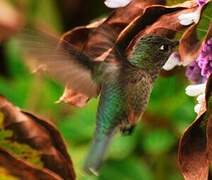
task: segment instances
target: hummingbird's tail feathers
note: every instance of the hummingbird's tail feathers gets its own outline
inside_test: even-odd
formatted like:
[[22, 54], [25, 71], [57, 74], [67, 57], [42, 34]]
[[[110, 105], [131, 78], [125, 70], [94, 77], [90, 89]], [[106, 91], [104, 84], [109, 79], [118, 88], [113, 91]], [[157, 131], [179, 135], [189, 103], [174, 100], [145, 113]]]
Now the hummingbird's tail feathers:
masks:
[[24, 54], [26, 55], [27, 62], [34, 70], [36, 72], [46, 73], [55, 79], [59, 81], [74, 91], [87, 95], [89, 97], [96, 97], [98, 93], [98, 86], [96, 82], [92, 78], [92, 72], [95, 62], [85, 54], [83, 53], [67, 41], [61, 39], [55, 35], [53, 35], [48, 32], [38, 29], [25, 29], [17, 35], [18, 41], [19, 42]]
[[93, 143], [90, 152], [88, 154], [84, 164], [84, 171], [88, 174], [90, 174], [98, 176], [98, 171], [101, 166], [104, 159], [105, 153], [112, 138], [112, 134], [108, 136], [105, 135], [103, 138], [97, 140], [96, 138]]

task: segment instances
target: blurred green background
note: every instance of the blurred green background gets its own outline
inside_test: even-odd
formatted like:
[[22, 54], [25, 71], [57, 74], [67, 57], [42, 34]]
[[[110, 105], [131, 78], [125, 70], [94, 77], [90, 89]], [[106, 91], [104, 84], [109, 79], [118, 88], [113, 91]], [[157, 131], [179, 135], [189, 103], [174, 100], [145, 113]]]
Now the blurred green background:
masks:
[[[112, 142], [108, 155], [99, 177], [90, 177], [83, 173], [82, 169], [82, 165], [91, 143], [93, 134], [95, 127], [95, 115], [97, 107], [98, 99], [91, 100], [86, 107], [78, 109], [68, 105], [53, 103], [63, 94], [63, 87], [56, 82], [46, 78], [42, 78], [31, 73], [24, 64], [19, 46], [15, 39], [11, 38], [0, 45], [0, 55], [1, 59], [0, 64], [1, 68], [0, 75], [0, 94], [4, 95], [12, 102], [18, 106], [36, 113], [47, 117], [56, 124], [66, 141], [79, 180], [93, 180], [97, 179], [104, 180], [114, 179], [127, 180], [178, 180], [182, 179], [177, 164], [177, 149], [179, 139], [186, 127], [194, 120], [195, 116], [193, 108], [195, 103], [193, 99], [187, 96], [184, 89], [189, 84], [184, 75], [184, 70], [179, 68], [169, 75], [161, 76], [155, 84], [148, 108], [141, 122], [135, 130], [132, 136], [125, 136], [117, 135]], [[90, 22], [94, 18], [98, 18], [112, 11], [104, 6], [103, 1], [95, 0], [90, 1], [78, 0], [47, 0], [43, 1], [33, 0], [12, 0], [11, 3], [16, 7], [25, 6], [25, 17], [28, 17], [27, 22], [41, 21], [45, 23], [54, 30], [62, 33], [78, 25], [84, 25]]]

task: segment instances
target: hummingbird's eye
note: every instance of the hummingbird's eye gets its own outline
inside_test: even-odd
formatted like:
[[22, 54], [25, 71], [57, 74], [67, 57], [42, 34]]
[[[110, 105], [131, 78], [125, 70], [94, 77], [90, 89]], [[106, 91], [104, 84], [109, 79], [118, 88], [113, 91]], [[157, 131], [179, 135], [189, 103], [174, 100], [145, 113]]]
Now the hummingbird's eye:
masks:
[[159, 49], [162, 51], [166, 51], [170, 49], [169, 48], [168, 45], [161, 45]]

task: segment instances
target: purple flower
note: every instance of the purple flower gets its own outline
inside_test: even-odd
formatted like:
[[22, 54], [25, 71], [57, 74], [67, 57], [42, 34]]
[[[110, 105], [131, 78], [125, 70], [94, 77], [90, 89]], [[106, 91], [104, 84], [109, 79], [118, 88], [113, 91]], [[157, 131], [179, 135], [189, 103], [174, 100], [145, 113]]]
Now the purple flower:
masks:
[[198, 5], [201, 6], [205, 5], [206, 4], [208, 0], [197, 0]]
[[204, 45], [202, 49], [201, 53], [197, 59], [198, 64], [201, 69], [201, 75], [206, 78], [208, 78], [212, 72], [212, 38], [210, 38]]
[[196, 60], [192, 62], [189, 66], [187, 66], [186, 72], [186, 76], [187, 76], [189, 80], [193, 81], [195, 83], [201, 83], [205, 82], [212, 72], [212, 38], [210, 38], [203, 46], [200, 54]]
[[197, 61], [193, 61], [190, 65], [187, 66], [186, 71], [186, 75], [188, 79], [195, 83], [202, 83], [203, 81], [203, 77], [201, 75], [201, 70], [199, 66], [198, 65]]

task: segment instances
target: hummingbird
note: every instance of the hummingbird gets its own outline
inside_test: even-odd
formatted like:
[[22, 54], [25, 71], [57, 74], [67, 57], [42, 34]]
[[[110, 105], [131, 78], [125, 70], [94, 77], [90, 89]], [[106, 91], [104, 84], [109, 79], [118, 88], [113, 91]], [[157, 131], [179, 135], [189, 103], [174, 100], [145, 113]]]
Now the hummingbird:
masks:
[[138, 122], [145, 110], [147, 106], [154, 82], [158, 76], [163, 66], [173, 51], [174, 48], [178, 45], [178, 41], [174, 41], [164, 37], [152, 34], [144, 36], [136, 43], [129, 54], [127, 54], [119, 49], [115, 44], [110, 53], [113, 53], [113, 60], [95, 61], [86, 54], [65, 41], [62, 47], [57, 47], [57, 40], [39, 31], [35, 36], [42, 42], [36, 43], [36, 47], [29, 39], [31, 37], [22, 36], [23, 47], [25, 47], [24, 51], [26, 51], [33, 55], [38, 61], [38, 67], [63, 82], [74, 90], [85, 94], [91, 97], [96, 97], [100, 91], [100, 96], [96, 119], [96, 128], [92, 145], [84, 164], [84, 171], [90, 174], [98, 174], [98, 171], [102, 164], [107, 149], [115, 133], [120, 130], [122, 134], [130, 134]]
[[102, 62], [99, 66], [101, 76], [101, 91], [97, 114], [96, 130], [92, 146], [85, 162], [84, 169], [87, 173], [98, 174], [98, 170], [102, 163], [107, 147], [116, 131], [119, 130], [124, 134], [130, 134], [138, 122], [145, 110], [148, 103], [155, 79], [157, 78], [163, 66], [166, 62], [176, 46], [178, 45], [178, 41], [172, 41], [164, 37], [153, 35], [143, 36], [134, 47], [130, 55], [127, 57], [123, 54], [117, 53], [116, 57], [119, 59], [117, 64], [107, 64], [107, 62]]

